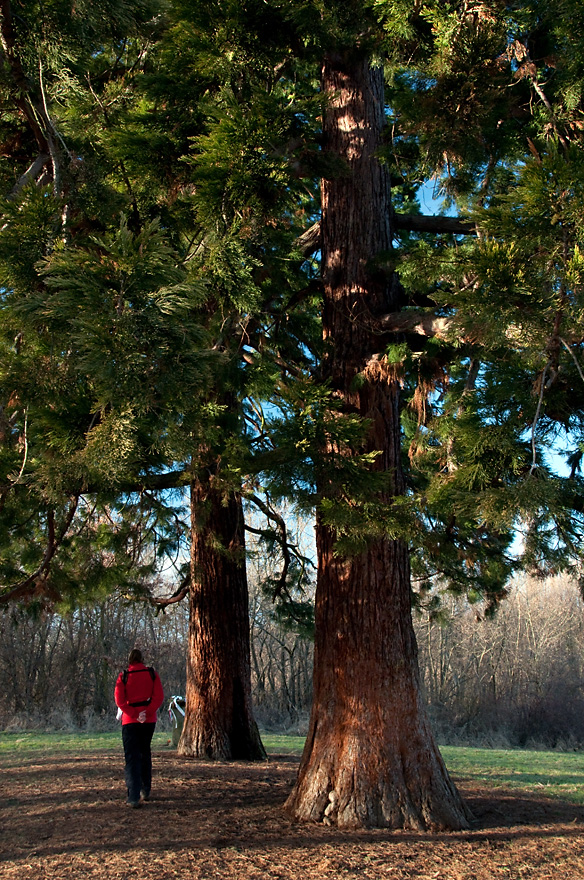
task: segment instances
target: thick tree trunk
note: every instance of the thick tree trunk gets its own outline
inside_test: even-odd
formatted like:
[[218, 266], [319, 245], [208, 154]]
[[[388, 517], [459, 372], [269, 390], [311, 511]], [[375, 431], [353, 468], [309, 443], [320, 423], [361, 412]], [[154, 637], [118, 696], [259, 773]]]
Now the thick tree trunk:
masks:
[[185, 720], [177, 752], [186, 756], [219, 760], [264, 760], [266, 756], [252, 712], [248, 596], [245, 559], [244, 524], [241, 497], [231, 494], [225, 504], [220, 493], [208, 481], [204, 484], [197, 481], [191, 486], [192, 524], [190, 613]]
[[[420, 694], [416, 643], [412, 625], [408, 549], [402, 541], [379, 540], [356, 558], [336, 557], [334, 532], [317, 521], [318, 575], [317, 579], [314, 696], [309, 732], [295, 788], [287, 801], [287, 809], [296, 819], [336, 824], [341, 827], [403, 827], [417, 829], [457, 829], [467, 826], [468, 814], [450, 778], [434, 742]], [[325, 291], [324, 333], [331, 346], [326, 368], [334, 390], [344, 401], [347, 412], [358, 412], [372, 423], [366, 446], [381, 453], [375, 465], [391, 474], [393, 485], [385, 500], [404, 492], [400, 450], [399, 384], [391, 366], [378, 353], [381, 345], [373, 330], [378, 315], [397, 310], [398, 285], [375, 271], [375, 260], [391, 249], [390, 189], [387, 171], [376, 159], [384, 123], [383, 72], [359, 58], [328, 57], [323, 68], [323, 89], [328, 99], [324, 126], [325, 146], [347, 161], [347, 174], [323, 183], [323, 275]]]

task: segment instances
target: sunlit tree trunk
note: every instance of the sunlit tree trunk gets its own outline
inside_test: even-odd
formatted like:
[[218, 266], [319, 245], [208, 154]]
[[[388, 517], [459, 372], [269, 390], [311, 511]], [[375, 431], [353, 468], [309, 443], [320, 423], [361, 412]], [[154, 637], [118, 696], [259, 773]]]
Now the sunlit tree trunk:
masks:
[[204, 483], [196, 481], [191, 488], [192, 522], [190, 616], [187, 666], [186, 715], [177, 753], [187, 756], [220, 760], [262, 760], [266, 756], [252, 712], [248, 596], [245, 559], [244, 524], [241, 498], [231, 492], [226, 498], [213, 486], [211, 478]]
[[[467, 826], [468, 814], [448, 774], [432, 735], [420, 693], [416, 642], [412, 626], [408, 548], [402, 541], [378, 540], [359, 556], [344, 559], [335, 554], [335, 533], [321, 522], [317, 523], [318, 576], [317, 580], [314, 697], [309, 731], [297, 782], [287, 802], [287, 811], [297, 819], [335, 824], [341, 827], [380, 827], [424, 829], [455, 829]], [[328, 56], [323, 68], [323, 91], [327, 98], [324, 126], [324, 147], [346, 161], [347, 173], [322, 183], [322, 251], [325, 297], [323, 318], [325, 338], [331, 346], [326, 368], [333, 390], [342, 398], [347, 412], [357, 412], [371, 423], [367, 449], [382, 451], [375, 465], [391, 474], [393, 484], [385, 500], [404, 492], [400, 455], [399, 383], [391, 365], [379, 353], [381, 345], [375, 330], [376, 317], [398, 309], [396, 279], [382, 270], [383, 257], [391, 248], [390, 184], [387, 171], [377, 160], [384, 122], [383, 70], [357, 57]]]

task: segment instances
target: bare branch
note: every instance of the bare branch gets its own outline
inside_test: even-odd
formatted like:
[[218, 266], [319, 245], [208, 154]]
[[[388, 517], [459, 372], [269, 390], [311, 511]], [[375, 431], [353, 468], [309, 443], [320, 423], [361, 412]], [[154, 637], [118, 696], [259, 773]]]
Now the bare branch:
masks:
[[278, 579], [278, 583], [274, 592], [274, 599], [287, 592], [286, 587], [286, 580], [291, 560], [287, 534], [287, 529], [285, 521], [281, 515], [268, 504], [262, 501], [259, 497], [254, 494], [246, 495], [247, 500], [252, 501], [265, 515], [270, 520], [276, 523], [280, 536], [280, 543], [283, 559], [283, 567]]
[[[45, 133], [39, 123], [37, 110], [30, 98], [30, 86], [20, 60], [15, 51], [16, 41], [13, 25], [11, 5], [10, 0], [0, 0], [0, 37], [6, 60], [10, 69], [17, 93], [16, 102], [19, 109], [25, 116], [32, 130], [38, 145], [40, 152], [50, 154], [51, 152]], [[44, 112], [41, 104], [40, 106], [40, 112]]]
[[26, 406], [24, 413], [24, 426], [23, 430], [24, 440], [24, 451], [22, 464], [19, 472], [15, 480], [12, 481], [13, 486], [20, 482], [26, 466], [28, 457], [28, 409]]
[[460, 219], [455, 217], [432, 216], [409, 214], [403, 214], [395, 213], [393, 217], [395, 228], [399, 230], [440, 234], [471, 235], [477, 235], [477, 230], [475, 222]]
[[15, 103], [28, 122], [36, 141], [40, 154], [47, 154], [50, 158], [53, 171], [53, 186], [57, 197], [62, 196], [60, 180], [60, 158], [57, 140], [61, 141], [67, 154], [71, 156], [61, 136], [57, 130], [49, 114], [44, 88], [42, 73], [42, 64], [39, 58], [39, 81], [41, 95], [36, 94], [23, 66], [22, 61], [17, 52], [17, 45], [10, 0], [0, 0], [0, 40], [15, 88]]
[[537, 408], [532, 425], [531, 434], [532, 458], [532, 462], [529, 475], [533, 474], [537, 466], [536, 457], [537, 450], [536, 445], [536, 430], [539, 419], [544, 393], [546, 386], [546, 376], [550, 362], [545, 365], [541, 378], [540, 385], [540, 390]]
[[188, 594], [191, 581], [190, 571], [183, 579], [173, 594], [167, 597], [156, 598], [150, 597], [149, 601], [158, 608], [165, 608], [172, 604], [180, 603]]
[[[184, 469], [164, 473], [141, 476], [116, 485], [114, 490], [118, 493], [131, 494], [145, 492], [152, 492], [187, 487], [191, 478], [191, 471]], [[86, 484], [79, 487], [79, 494], [88, 495], [97, 494], [108, 491], [102, 487], [90, 484]]]
[[574, 362], [580, 377], [584, 383], [584, 374], [576, 357], [572, 350], [563, 338], [559, 337], [560, 341], [566, 349], [572, 358]]
[[21, 176], [7, 196], [7, 200], [14, 200], [29, 181], [36, 179], [37, 177], [50, 160], [50, 155], [47, 153], [41, 153], [31, 164], [27, 170]]
[[300, 251], [305, 258], [309, 257], [320, 249], [321, 245], [321, 239], [320, 222], [316, 222], [307, 230], [298, 237], [295, 242], [295, 248]]
[[[477, 225], [472, 221], [451, 217], [393, 213], [393, 226], [397, 230], [432, 233], [437, 234], [477, 235]], [[321, 246], [321, 237], [320, 222], [317, 222], [296, 239], [295, 246], [306, 259], [318, 251]]]
[[424, 312], [413, 310], [388, 314], [378, 317], [379, 328], [385, 332], [408, 332], [430, 337], [445, 338], [453, 323], [453, 319], [449, 317], [438, 316], [432, 312]]

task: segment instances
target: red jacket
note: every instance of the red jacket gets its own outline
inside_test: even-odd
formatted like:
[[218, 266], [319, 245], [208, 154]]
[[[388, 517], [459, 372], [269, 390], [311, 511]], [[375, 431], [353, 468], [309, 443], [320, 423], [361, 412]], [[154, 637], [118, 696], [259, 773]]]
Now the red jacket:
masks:
[[[147, 667], [142, 662], [129, 665], [126, 685], [123, 680], [124, 672], [120, 673], [116, 682], [115, 691], [115, 703], [122, 711], [122, 725], [138, 722], [138, 717], [141, 712], [146, 711], [146, 722], [157, 722], [157, 712], [164, 700], [164, 693], [158, 673], [154, 671], [154, 680]], [[151, 698], [149, 705], [133, 706], [129, 704], [147, 700]]]

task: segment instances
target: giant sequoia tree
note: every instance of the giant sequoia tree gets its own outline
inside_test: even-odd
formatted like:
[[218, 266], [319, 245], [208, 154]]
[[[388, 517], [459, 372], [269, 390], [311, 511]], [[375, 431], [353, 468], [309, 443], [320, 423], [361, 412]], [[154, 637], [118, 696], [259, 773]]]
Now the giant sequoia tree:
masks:
[[[573, 557], [578, 530], [579, 484], [560, 481], [546, 469], [539, 445], [561, 425], [578, 436], [582, 426], [581, 389], [573, 322], [580, 289], [578, 262], [580, 230], [573, 213], [579, 203], [581, 102], [574, 100], [574, 51], [546, 89], [541, 83], [551, 48], [566, 52], [566, 31], [551, 25], [548, 9], [526, 4], [514, 19], [510, 9], [478, 4], [411, 7], [410, 30], [396, 4], [374, 4], [390, 30], [418, 43], [417, 73], [410, 70], [388, 100], [401, 110], [394, 159], [420, 147], [442, 172], [452, 198], [474, 206], [481, 235], [472, 245], [429, 241], [389, 253], [401, 219], [391, 210], [389, 168], [383, 166], [387, 113], [378, 53], [383, 42], [373, 18], [350, 4], [331, 11], [322, 64], [323, 148], [336, 162], [337, 171], [323, 179], [321, 230], [324, 339], [323, 376], [345, 414], [359, 414], [367, 425], [363, 451], [379, 453], [372, 468], [387, 477], [384, 489], [357, 501], [341, 486], [320, 481], [317, 521], [318, 572], [313, 713], [298, 779], [286, 806], [294, 817], [340, 824], [448, 828], [464, 827], [468, 816], [444, 769], [420, 701], [415, 642], [411, 628], [410, 541], [418, 574], [439, 573], [456, 588], [488, 596], [492, 607], [503, 597], [505, 578], [515, 563], [508, 551], [514, 525], [527, 523], [525, 562], [554, 565]], [[519, 246], [510, 228], [531, 228], [526, 209], [530, 200], [539, 232]], [[403, 427], [410, 438], [408, 471], [404, 476]], [[529, 259], [542, 268], [527, 281]], [[575, 390], [570, 407], [561, 382]], [[477, 88], [487, 72], [492, 90]], [[406, 410], [400, 385], [413, 396]], [[507, 300], [503, 315], [497, 314], [495, 301]], [[393, 272], [401, 262], [403, 287]], [[570, 322], [569, 341], [558, 330]], [[546, 361], [539, 366], [534, 340]], [[330, 443], [328, 455], [344, 454]], [[425, 229], [409, 218], [407, 227]], [[514, 373], [515, 389], [506, 381]]]
[[[222, 370], [201, 400], [208, 407], [207, 428], [191, 440], [191, 548], [190, 625], [185, 721], [178, 752], [193, 757], [260, 759], [266, 757], [252, 716], [243, 499], [254, 496], [254, 482], [249, 477], [249, 458], [255, 427], [250, 429], [250, 399], [270, 395], [281, 369], [273, 366], [282, 349], [269, 338], [266, 327], [275, 322], [298, 281], [286, 266], [285, 254], [294, 238], [293, 229], [284, 235], [276, 225], [296, 189], [284, 160], [252, 166], [258, 148], [249, 139], [277, 141], [288, 135], [289, 121], [271, 92], [274, 62], [269, 60], [270, 48], [249, 23], [255, 15], [244, 7], [235, 13], [235, 21], [210, 7], [176, 3], [169, 13], [168, 26], [149, 68], [143, 94], [156, 121], [149, 120], [140, 102], [129, 121], [146, 145], [163, 118], [168, 127], [175, 126], [167, 155], [151, 160], [171, 183], [164, 207], [165, 219], [188, 246], [189, 276], [204, 282], [208, 296], [198, 312], [213, 350], [222, 357]], [[293, 316], [287, 328], [285, 345], [298, 352], [299, 344]], [[261, 114], [266, 105], [282, 116], [280, 122]], [[200, 105], [192, 99], [201, 94]], [[183, 127], [178, 137], [176, 123]]]
[[[246, 371], [243, 348], [257, 337], [283, 295], [290, 295], [290, 285], [281, 269], [262, 281], [260, 253], [268, 251], [269, 210], [261, 203], [246, 232], [238, 231], [240, 204], [218, 211], [203, 190], [215, 191], [211, 177], [184, 159], [194, 138], [213, 139], [213, 127], [221, 129], [222, 89], [243, 120], [250, 107], [247, 92], [263, 74], [262, 62], [251, 64], [239, 89], [229, 89], [229, 73], [205, 69], [202, 34], [179, 10], [125, 4], [101, 34], [75, 14], [63, 34], [53, 19], [67, 18], [68, 4], [62, 2], [38, 17], [32, 3], [15, 22], [9, 3], [3, 7], [5, 98], [8, 119], [19, 135], [11, 155], [14, 176], [3, 232], [4, 405], [12, 408], [3, 436], [3, 512], [9, 535], [3, 556], [3, 600], [78, 601], [97, 587], [121, 582], [135, 588], [180, 550], [181, 514], [168, 491], [190, 488], [190, 570], [191, 636], [188, 663], [187, 717], [180, 749], [186, 754], [223, 759], [265, 757], [251, 710], [246, 573], [240, 455], [247, 456], [243, 401], [258, 383], [265, 389], [271, 380], [260, 365]], [[177, 56], [192, 58], [188, 77]], [[26, 136], [26, 150], [19, 154], [22, 128]], [[198, 103], [208, 101], [207, 120]], [[85, 552], [93, 539], [100, 550]], [[228, 116], [226, 129], [237, 136]]]

